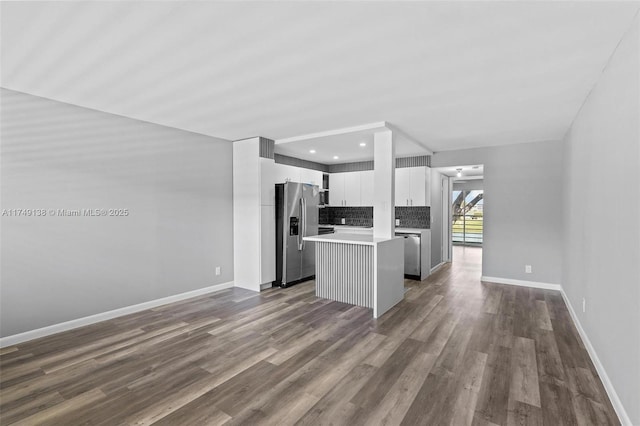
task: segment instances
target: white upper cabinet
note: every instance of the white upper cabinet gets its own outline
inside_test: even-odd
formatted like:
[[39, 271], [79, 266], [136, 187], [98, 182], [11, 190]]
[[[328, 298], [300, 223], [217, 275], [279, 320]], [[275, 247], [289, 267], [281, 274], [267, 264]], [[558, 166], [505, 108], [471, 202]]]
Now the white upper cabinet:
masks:
[[288, 181], [296, 182], [300, 182], [301, 173], [300, 172], [300, 168], [288, 165], [283, 164], [275, 163], [275, 183], [284, 183]]
[[413, 206], [426, 206], [426, 172], [425, 167], [413, 167], [407, 169], [410, 170], [410, 190], [411, 188], [410, 205]]
[[346, 172], [344, 173], [334, 173], [329, 176], [329, 206], [362, 206], [361, 185], [361, 176], [362, 172]]
[[396, 206], [430, 206], [430, 168], [422, 166], [422, 167], [399, 168], [395, 170], [396, 175], [395, 190], [395, 194]]
[[425, 179], [425, 187], [426, 185], [425, 192], [425, 206], [431, 206], [431, 168], [429, 167], [425, 167], [426, 178]]
[[396, 168], [395, 171], [395, 206], [410, 206], [411, 190], [411, 175], [410, 168]]
[[329, 180], [329, 206], [344, 206], [346, 198], [345, 195], [345, 173], [335, 173], [330, 175]]
[[374, 171], [364, 171], [360, 173], [360, 206], [373, 206], [374, 202]]
[[264, 206], [267, 205], [275, 206], [275, 183], [277, 183], [276, 177], [277, 169], [276, 165], [272, 160], [264, 158], [260, 158], [261, 178], [261, 187], [260, 204]]
[[323, 173], [320, 171], [302, 168], [300, 168], [300, 182], [315, 185], [321, 188], [322, 186], [322, 179]]
[[345, 195], [345, 206], [361, 206], [361, 196], [360, 192], [361, 188], [361, 172], [349, 172], [347, 173], [343, 173], [344, 177]]

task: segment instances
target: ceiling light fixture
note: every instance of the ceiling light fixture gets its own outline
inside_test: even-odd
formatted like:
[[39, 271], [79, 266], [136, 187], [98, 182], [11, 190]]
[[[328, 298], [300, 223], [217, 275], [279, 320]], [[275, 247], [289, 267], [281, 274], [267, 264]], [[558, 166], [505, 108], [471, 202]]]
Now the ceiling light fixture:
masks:
[[365, 142], [361, 142], [359, 145], [361, 146], [359, 147], [365, 147], [366, 145], [366, 143]]
[[457, 170], [457, 174], [456, 175], [457, 177], [461, 177], [462, 175], [462, 170], [461, 168], [457, 168], [459, 169], [455, 169]]
[[339, 157], [337, 156], [333, 156], [334, 161], [335, 160], [339, 159]]
[[315, 149], [311, 149], [309, 152], [312, 154], [315, 154], [316, 152], [316, 150]]

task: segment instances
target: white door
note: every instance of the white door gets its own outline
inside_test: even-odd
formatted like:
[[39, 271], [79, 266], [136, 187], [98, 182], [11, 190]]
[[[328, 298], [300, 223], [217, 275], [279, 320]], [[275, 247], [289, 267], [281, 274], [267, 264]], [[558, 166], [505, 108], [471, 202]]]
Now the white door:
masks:
[[275, 163], [275, 183], [284, 183], [289, 181], [294, 182], [300, 182], [301, 175], [300, 174], [300, 168], [293, 166]]
[[320, 188], [322, 185], [322, 172], [320, 171], [310, 169], [300, 168], [300, 182], [319, 186]]
[[425, 191], [426, 195], [425, 196], [425, 205], [427, 206], [431, 206], [431, 168], [427, 167], [425, 167], [425, 186], [426, 184]]
[[410, 206], [426, 206], [426, 167], [413, 167], [408, 169], [410, 172]]
[[361, 206], [373, 206], [374, 200], [374, 171], [364, 171], [360, 173]]
[[345, 206], [345, 182], [344, 173], [335, 173], [330, 175], [329, 180], [329, 205], [334, 206]]
[[410, 201], [409, 203], [411, 192], [411, 173], [409, 168], [400, 168], [395, 170], [395, 206], [410, 206]]
[[349, 172], [347, 173], [343, 173], [344, 177], [344, 181], [345, 195], [344, 197], [346, 206], [361, 206], [360, 191], [361, 189], [360, 172]]

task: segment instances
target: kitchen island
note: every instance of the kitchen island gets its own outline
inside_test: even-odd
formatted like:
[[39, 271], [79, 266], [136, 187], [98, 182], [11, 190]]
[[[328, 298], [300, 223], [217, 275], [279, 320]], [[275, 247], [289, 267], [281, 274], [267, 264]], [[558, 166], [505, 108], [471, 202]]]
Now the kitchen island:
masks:
[[316, 243], [316, 296], [373, 309], [373, 318], [378, 318], [404, 298], [404, 243], [402, 238], [376, 238], [369, 234], [339, 233], [307, 237], [303, 240]]

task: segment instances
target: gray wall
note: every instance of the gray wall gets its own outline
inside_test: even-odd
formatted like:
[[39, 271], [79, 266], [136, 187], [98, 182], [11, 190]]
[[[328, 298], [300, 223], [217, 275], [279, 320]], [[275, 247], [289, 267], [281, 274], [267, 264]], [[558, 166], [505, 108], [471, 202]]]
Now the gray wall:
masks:
[[[561, 283], [562, 249], [562, 166], [563, 145], [561, 141], [550, 141], [494, 147], [440, 152], [432, 156], [432, 167], [484, 164], [484, 211], [483, 276], [557, 284]], [[533, 274], [524, 274], [526, 264], [532, 265]]]
[[[3, 337], [57, 323], [233, 280], [232, 235], [232, 144], [226, 141], [108, 114], [2, 89], [1, 142], [1, 209], [52, 209], [115, 208], [130, 209], [128, 217], [1, 217], [0, 333]], [[215, 266], [221, 266], [221, 276], [215, 276]]]
[[[565, 189], [564, 210], [565, 218], [563, 287], [578, 317], [633, 424], [640, 425], [640, 159], [639, 85], [640, 39], [638, 16], [632, 28], [621, 42], [598, 82], [577, 116], [565, 140]], [[582, 312], [582, 298], [586, 298], [586, 312]]]

